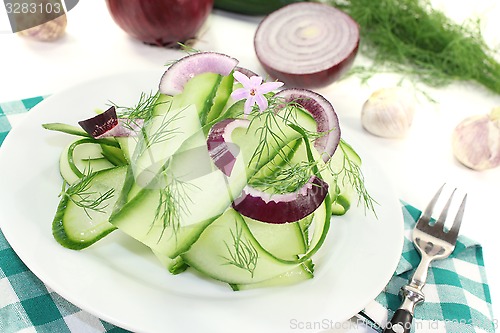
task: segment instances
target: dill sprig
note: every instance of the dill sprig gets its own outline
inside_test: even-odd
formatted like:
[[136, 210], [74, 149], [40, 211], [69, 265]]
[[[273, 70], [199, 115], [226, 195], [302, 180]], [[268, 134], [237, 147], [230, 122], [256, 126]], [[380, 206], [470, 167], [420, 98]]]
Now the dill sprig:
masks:
[[137, 104], [131, 107], [129, 106], [120, 106], [113, 102], [110, 102], [110, 105], [115, 107], [117, 112], [118, 117], [122, 118], [135, 119], [142, 119], [147, 120], [151, 118], [154, 114], [154, 110], [157, 106], [168, 102], [157, 101], [160, 93], [158, 92], [154, 94], [150, 92], [151, 93], [146, 93], [142, 92], [138, 101]]
[[249, 182], [250, 186], [262, 189], [264, 191], [272, 190], [275, 194], [281, 194], [293, 192], [305, 185], [313, 173], [313, 166], [317, 164], [316, 162], [309, 162], [303, 161], [293, 165], [286, 165], [278, 168], [272, 173], [266, 176], [253, 179], [253, 177]]
[[225, 240], [224, 242], [230, 257], [222, 257], [228, 262], [225, 264], [229, 264], [248, 271], [251, 275], [253, 277], [256, 267], [258, 259], [258, 253], [252, 243], [247, 239], [242, 237], [243, 228], [236, 223], [236, 231], [230, 230], [233, 243], [231, 247]]
[[[163, 116], [163, 120], [155, 131], [148, 136], [144, 130], [143, 133], [146, 143], [145, 148], [150, 148], [152, 145], [161, 143], [172, 139], [177, 135], [182, 133], [180, 126], [174, 127], [172, 125], [174, 122], [184, 118], [183, 109], [176, 112], [171, 117]], [[167, 115], [170, 115], [168, 112]]]
[[350, 185], [354, 189], [358, 196], [358, 204], [363, 203], [365, 210], [369, 210], [373, 212], [375, 216], [377, 216], [375, 208], [376, 201], [369, 193], [365, 186], [365, 182], [363, 173], [359, 165], [349, 157], [349, 153], [348, 150], [352, 150], [349, 145], [341, 138], [337, 149], [342, 150], [343, 158], [339, 170], [334, 170], [329, 162], [326, 166], [334, 178], [336, 183], [343, 186]]
[[[195, 48], [191, 45], [188, 44], [190, 43], [185, 43], [177, 42], [177, 45], [176, 45], [180, 50], [185, 52], [188, 56], [189, 55], [202, 52], [201, 50]], [[181, 59], [172, 59], [174, 60], [167, 61], [165, 64], [166, 67], [169, 67], [178, 62]]]
[[66, 183], [63, 184], [63, 188], [61, 195], [65, 196], [77, 206], [83, 209], [88, 217], [92, 219], [89, 211], [93, 211], [99, 213], [105, 213], [105, 209], [109, 206], [106, 202], [114, 196], [115, 189], [110, 189], [103, 193], [95, 191], [89, 191], [96, 174], [88, 171], [79, 181], [66, 188]]
[[[301, 106], [295, 102], [290, 102], [286, 103], [283, 99], [268, 94], [268, 107], [265, 111], [260, 111], [257, 105], [253, 107], [251, 123], [248, 128], [252, 128], [253, 123], [258, 122], [260, 125], [255, 131], [259, 137], [259, 142], [249, 161], [249, 166], [253, 163], [258, 168], [262, 159], [277, 152], [285, 162], [288, 161], [288, 157], [282, 148], [288, 143], [285, 141], [286, 135], [283, 127], [293, 125], [301, 127], [297, 119], [296, 113]], [[312, 137], [316, 134], [307, 131]]]
[[[360, 25], [361, 40], [360, 49], [363, 54], [374, 60], [375, 66], [380, 69], [388, 68], [396, 72], [416, 78], [429, 85], [438, 87], [446, 85], [455, 80], [460, 81], [474, 81], [496, 93], [500, 93], [500, 65], [497, 60], [499, 56], [499, 50], [490, 48], [485, 42], [481, 34], [478, 20], [457, 24], [441, 12], [433, 8], [428, 0], [318, 0], [325, 2], [345, 11]], [[359, 66], [355, 71], [364, 71]]]
[[175, 237], [180, 229], [180, 223], [182, 215], [189, 215], [189, 206], [193, 204], [187, 192], [192, 189], [200, 189], [193, 184], [184, 181], [170, 172], [170, 165], [168, 164], [165, 169], [160, 173], [160, 177], [164, 180], [165, 184], [161, 185], [159, 190], [160, 194], [158, 204], [156, 209], [154, 221], [161, 221], [163, 229], [158, 240], [158, 243], [163, 236], [164, 232], [167, 228], [171, 228]]

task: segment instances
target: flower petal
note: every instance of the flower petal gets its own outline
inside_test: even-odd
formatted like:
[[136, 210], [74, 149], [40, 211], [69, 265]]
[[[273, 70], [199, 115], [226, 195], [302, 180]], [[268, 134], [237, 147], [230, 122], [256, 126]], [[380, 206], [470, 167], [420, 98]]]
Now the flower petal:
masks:
[[258, 105], [261, 112], [263, 112], [267, 109], [268, 105], [267, 97], [266, 99], [262, 94], [258, 94], [255, 96], [255, 100]]
[[239, 101], [239, 100], [248, 98], [250, 95], [248, 89], [244, 88], [240, 88], [235, 90], [231, 93], [231, 98], [235, 100], [235, 101]]
[[236, 80], [242, 84], [244, 88], [249, 89], [251, 88], [251, 80], [244, 74], [238, 71], [233, 72], [233, 76]]
[[253, 97], [249, 97], [245, 102], [244, 107], [244, 114], [247, 115], [251, 113], [253, 106], [255, 103], [255, 99]]
[[258, 88], [261, 84], [263, 80], [264, 79], [260, 76], [253, 76], [249, 78], [250, 82], [251, 88]]
[[261, 94], [265, 94], [272, 91], [276, 90], [282, 86], [283, 86], [283, 83], [281, 82], [275, 81], [273, 82], [268, 82], [264, 83], [258, 88], [258, 92]]

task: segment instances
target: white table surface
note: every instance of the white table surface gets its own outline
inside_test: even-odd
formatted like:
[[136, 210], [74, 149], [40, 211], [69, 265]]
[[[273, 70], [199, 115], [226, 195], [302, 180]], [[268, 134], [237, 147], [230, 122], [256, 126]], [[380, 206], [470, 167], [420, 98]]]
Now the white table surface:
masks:
[[[468, 169], [458, 163], [452, 155], [450, 138], [453, 128], [467, 116], [488, 113], [494, 106], [500, 106], [500, 95], [495, 95], [476, 85], [456, 84], [438, 90], [419, 85], [438, 102], [432, 103], [423, 98], [419, 99], [416, 115], [409, 135], [401, 140], [377, 138], [363, 131], [360, 121], [361, 105], [373, 90], [385, 86], [395, 85], [401, 77], [394, 75], [378, 75], [369, 81], [369, 85], [361, 85], [356, 76], [346, 79], [318, 91], [331, 101], [340, 117], [341, 125], [359, 133], [365, 138], [363, 150], [372, 152], [391, 176], [394, 188], [400, 198], [420, 208], [424, 207], [437, 188], [444, 182], [456, 186], [468, 193], [468, 204], [461, 233], [482, 243], [493, 303], [494, 317], [499, 319], [500, 289], [500, 270], [496, 267], [496, 259], [500, 252], [500, 217], [499, 210], [500, 168], [479, 172]], [[46, 43], [26, 39], [10, 33], [6, 13], [0, 8], [0, 102], [54, 93], [86, 80], [128, 70], [155, 69], [180, 56], [181, 52], [145, 45], [130, 38], [114, 23], [109, 15], [104, 1], [86, 0], [79, 3], [68, 15], [68, 24], [66, 35], [56, 42]], [[251, 17], [214, 11], [204, 26], [199, 40], [195, 47], [202, 50], [213, 50], [229, 54], [240, 60], [240, 64], [264, 75], [253, 50], [253, 34], [261, 17]], [[434, 5], [458, 21], [464, 20], [472, 15], [481, 15], [483, 33], [486, 40], [492, 46], [500, 46], [500, 4], [495, 0], [456, 1], [450, 0], [433, 0]], [[360, 63], [364, 60], [359, 56], [356, 61]]]

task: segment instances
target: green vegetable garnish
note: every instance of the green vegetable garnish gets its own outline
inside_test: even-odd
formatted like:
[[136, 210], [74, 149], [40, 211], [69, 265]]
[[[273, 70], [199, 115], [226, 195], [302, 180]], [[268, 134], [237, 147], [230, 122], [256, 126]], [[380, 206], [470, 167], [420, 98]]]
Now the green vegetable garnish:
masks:
[[345, 11], [360, 25], [361, 37], [360, 49], [363, 54], [373, 59], [375, 63], [374, 69], [358, 68], [352, 69], [368, 73], [380, 72], [384, 68], [414, 77], [431, 86], [445, 86], [454, 80], [461, 81], [474, 81], [496, 93], [500, 93], [500, 65], [495, 59], [499, 51], [491, 49], [485, 42], [481, 35], [478, 22], [470, 22], [461, 25], [454, 22], [441, 12], [432, 8], [429, 0], [350, 0], [346, 1], [338, 0], [323, 0], [325, 2]]

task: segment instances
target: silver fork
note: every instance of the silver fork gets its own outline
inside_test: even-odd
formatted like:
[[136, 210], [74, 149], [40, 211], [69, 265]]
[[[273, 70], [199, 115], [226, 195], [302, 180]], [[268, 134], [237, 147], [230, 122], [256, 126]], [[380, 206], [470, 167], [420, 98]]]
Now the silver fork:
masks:
[[444, 226], [449, 208], [451, 204], [456, 188], [453, 192], [446, 203], [438, 219], [434, 224], [430, 224], [432, 213], [435, 205], [444, 187], [444, 184], [437, 192], [426, 208], [424, 212], [419, 219], [412, 233], [412, 237], [414, 245], [421, 255], [421, 260], [409, 283], [401, 288], [401, 293], [403, 297], [403, 301], [401, 305], [385, 328], [384, 333], [409, 333], [412, 323], [415, 306], [423, 302], [425, 298], [422, 289], [425, 284], [430, 263], [434, 260], [443, 259], [449, 256], [454, 250], [460, 227], [464, 213], [467, 195], [465, 195], [456, 215], [452, 226], [449, 231], [444, 230]]

